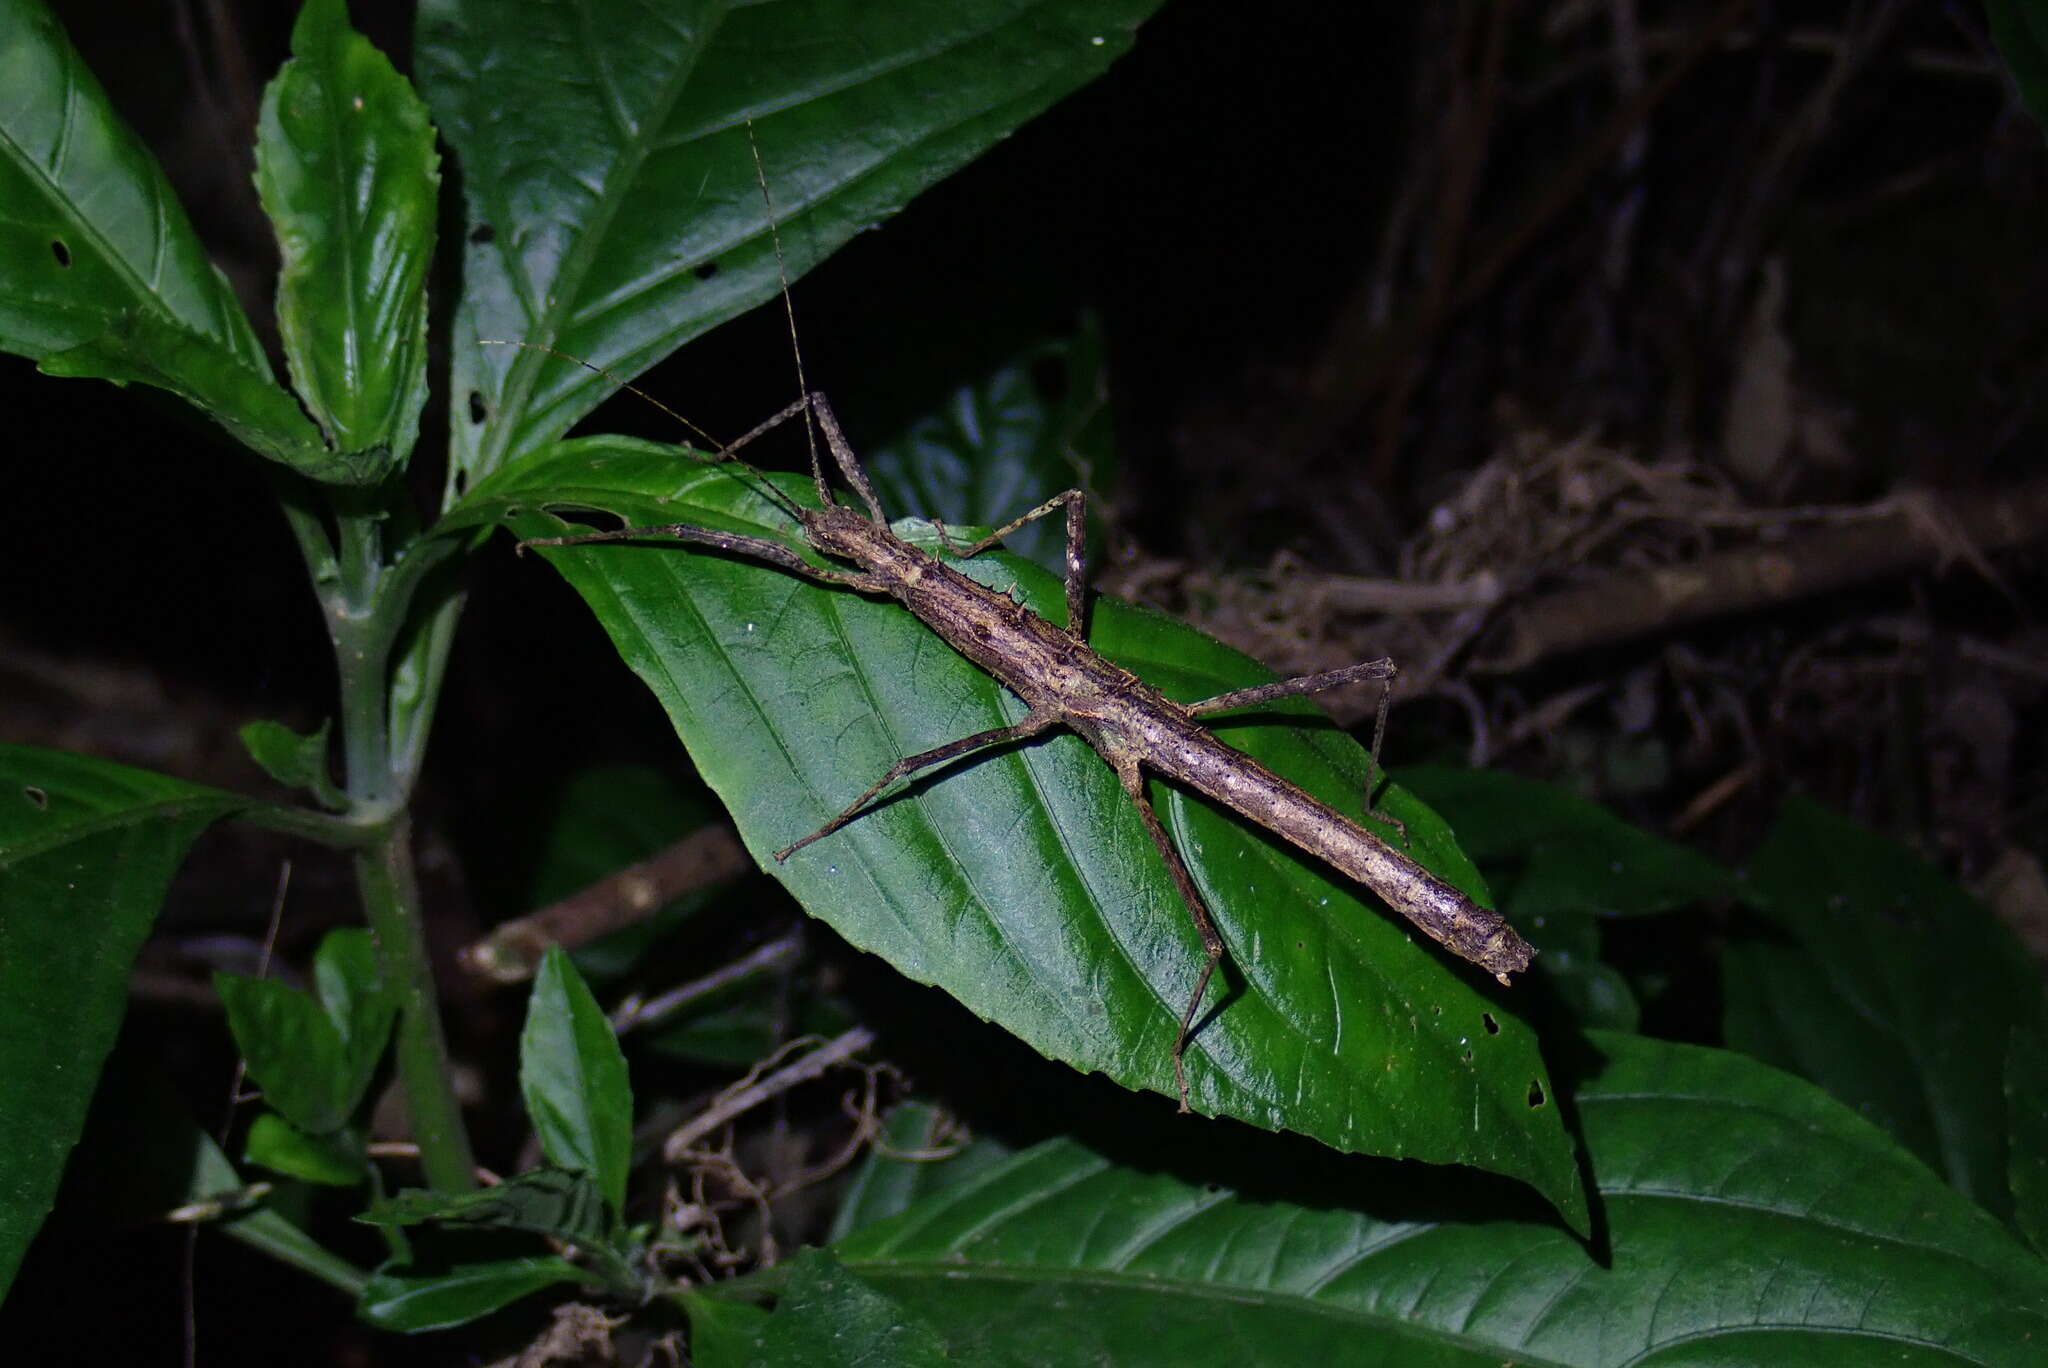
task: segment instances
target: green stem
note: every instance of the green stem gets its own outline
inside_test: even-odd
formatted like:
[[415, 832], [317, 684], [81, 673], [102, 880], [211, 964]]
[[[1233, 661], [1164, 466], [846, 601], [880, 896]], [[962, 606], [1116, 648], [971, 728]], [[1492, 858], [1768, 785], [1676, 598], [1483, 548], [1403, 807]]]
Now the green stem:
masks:
[[411, 857], [409, 820], [401, 816], [391, 824], [383, 839], [356, 856], [357, 877], [368, 920], [378, 942], [383, 976], [397, 994], [400, 1012], [396, 1040], [398, 1070], [406, 1092], [414, 1135], [429, 1185], [442, 1192], [463, 1192], [475, 1187], [474, 1160], [454, 1093], [425, 939]]
[[333, 583], [320, 593], [336, 655], [349, 821], [372, 834], [355, 854], [359, 893], [378, 946], [382, 975], [398, 1001], [397, 1065], [427, 1181], [436, 1190], [461, 1193], [474, 1187], [474, 1162], [452, 1084], [452, 1072], [441, 1025], [412, 860], [408, 809], [413, 774], [406, 758], [393, 753], [393, 647], [413, 607], [421, 572], [384, 564], [383, 511], [373, 495], [359, 499], [337, 509]]

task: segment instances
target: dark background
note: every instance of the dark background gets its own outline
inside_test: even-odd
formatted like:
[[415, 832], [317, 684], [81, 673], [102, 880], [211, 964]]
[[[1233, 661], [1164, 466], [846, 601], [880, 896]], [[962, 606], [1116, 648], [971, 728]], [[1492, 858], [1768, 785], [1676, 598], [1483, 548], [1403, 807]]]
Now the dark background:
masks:
[[[885, 438], [958, 385], [1095, 310], [1108, 338], [1118, 464], [1106, 489], [1119, 575], [1171, 563], [1256, 577], [1284, 550], [1321, 572], [1394, 577], [1442, 504], [1507, 466], [1501, 454], [1594, 441], [1639, 462], [1682, 461], [1734, 508], [1867, 503], [1906, 492], [1995, 501], [2040, 475], [2044, 151], [1968, 4], [1760, 3], [1704, 41], [1725, 5], [1370, 4], [1262, 9], [1214, 0], [1169, 0], [1126, 60], [796, 286], [806, 367], [862, 442]], [[1682, 825], [1686, 836], [1737, 859], [1787, 791], [1812, 791], [1973, 878], [2042, 850], [2040, 551], [2026, 536], [1979, 554], [1965, 543], [1850, 574], [1835, 592], [1550, 654], [1509, 675], [1462, 670], [1490, 638], [1443, 622], [1366, 624], [1406, 662], [1449, 656], [1438, 689], [1396, 713], [1394, 755], [1469, 755], [1482, 718], [1495, 762], [1567, 783], [1670, 831], [1717, 781], [1741, 771], [1740, 797]], [[233, 729], [256, 716], [307, 727], [332, 710], [332, 664], [304, 573], [257, 464], [160, 396], [38, 376], [26, 361], [0, 357], [12, 522], [0, 559], [0, 739], [71, 747], [229, 787], [263, 788]], [[446, 946], [521, 908], [516, 891], [463, 871], [503, 863], [562, 776], [591, 763], [640, 760], [688, 777], [660, 715], [548, 570], [497, 547], [479, 562], [420, 797], [422, 861]], [[287, 51], [288, 5], [56, 5], [117, 104], [159, 155], [253, 318], [266, 319], [274, 256], [247, 177], [256, 100]], [[5, 1308], [6, 1341], [56, 1336], [38, 1362], [165, 1361], [176, 1351], [179, 1232], [145, 1229], [46, 1236]], [[202, 1362], [397, 1361], [398, 1347], [356, 1333], [325, 1289], [212, 1240], [198, 1266]], [[795, 386], [781, 312], [766, 309], [694, 344], [640, 382], [713, 433], [737, 433], [786, 402]], [[207, 839], [163, 918], [169, 937], [260, 934], [277, 883], [278, 843], [232, 831]], [[1763, 339], [1785, 344], [1806, 434], [1766, 469], [1730, 461], [1738, 379]], [[143, 998], [135, 1016], [209, 1126], [233, 1061], [217, 1016], [187, 1002]], [[1648, 83], [1691, 51], [1687, 72], [1581, 177], [1574, 170], [1631, 99], [1610, 21], [1636, 11]], [[1530, 592], [1677, 553], [1670, 529], [1513, 566]], [[345, 869], [295, 849], [289, 951], [350, 916]], [[485, 1061], [502, 1054], [517, 1009], [456, 992], [460, 1048]], [[408, 69], [410, 10], [356, 0], [354, 22]], [[585, 426], [673, 437], [660, 415], [616, 400]], [[1681, 998], [1664, 1009], [1671, 1030], [1709, 1037], [1713, 1003]], [[1167, 575], [1159, 601], [1199, 616], [1205, 596]], [[1531, 499], [1529, 543], [1571, 509]], [[1765, 328], [1755, 305], [1774, 276], [1784, 301]]]

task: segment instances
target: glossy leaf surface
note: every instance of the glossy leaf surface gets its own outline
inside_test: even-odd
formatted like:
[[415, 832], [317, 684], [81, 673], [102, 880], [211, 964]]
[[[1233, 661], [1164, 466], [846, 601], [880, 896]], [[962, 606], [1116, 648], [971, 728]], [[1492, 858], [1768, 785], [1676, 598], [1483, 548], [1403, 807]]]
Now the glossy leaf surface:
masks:
[[[1172, 1096], [1171, 1042], [1202, 957], [1192, 923], [1131, 805], [1101, 760], [1071, 735], [976, 758], [921, 784], [779, 866], [767, 853], [814, 830], [900, 756], [1016, 719], [1022, 705], [895, 604], [816, 585], [788, 573], [679, 546], [605, 545], [550, 553], [669, 712], [701, 772], [729, 806], [749, 849], [817, 916], [917, 981], [935, 984], [1053, 1058]], [[1572, 1155], [1531, 1029], [1515, 1015], [1514, 994], [1407, 933], [1406, 923], [1276, 841], [1195, 798], [1158, 786], [1154, 795], [1231, 950], [1187, 1059], [1195, 1108], [1312, 1135], [1339, 1148], [1475, 1165], [1528, 1180], [1577, 1221], [1583, 1211]], [[549, 503], [607, 508], [634, 522], [685, 521], [789, 540], [788, 518], [728, 471], [692, 465], [652, 443], [577, 441], [481, 485], [450, 523], [453, 528]], [[1267, 677], [1244, 657], [1174, 622], [1104, 601], [1094, 609], [1095, 645], [1176, 697], [1201, 698]], [[1219, 734], [1341, 809], [1359, 813], [1367, 775], [1363, 750], [1304, 704], [1223, 723]], [[1433, 813], [1396, 789], [1381, 804], [1405, 822], [1415, 858], [1484, 893]], [[1020, 559], [991, 555], [966, 567], [1047, 613], [1062, 614], [1060, 584]], [[557, 525], [527, 514], [514, 526], [536, 536]]]
[[373, 1274], [358, 1303], [358, 1316], [380, 1329], [413, 1332], [450, 1328], [480, 1318], [526, 1296], [558, 1284], [583, 1282], [585, 1276], [577, 1266], [553, 1254], [455, 1264], [418, 1272], [382, 1269]]
[[434, 246], [438, 159], [425, 105], [385, 57], [349, 27], [343, 0], [307, 0], [293, 33], [293, 56], [265, 91], [257, 140], [257, 187], [277, 233], [283, 259], [277, 301], [279, 326], [295, 387], [338, 451], [366, 454], [366, 463], [397, 464], [413, 444], [426, 394], [426, 277]]
[[780, 276], [759, 183], [773, 195], [785, 267], [792, 279], [1102, 70], [1129, 46], [1134, 28], [1158, 0], [914, 0], [879, 7], [864, 0], [784, 0], [750, 5], [701, 0], [654, 9], [626, 0], [556, 0], [507, 6], [483, 0], [427, 0], [418, 25], [419, 80], [444, 134], [461, 158], [470, 221], [464, 267], [467, 307], [456, 331], [458, 391], [473, 395], [471, 422], [456, 422], [457, 468], [470, 482], [561, 434], [612, 390], [611, 382], [564, 359], [535, 351], [477, 345], [479, 338], [540, 342], [630, 378], [704, 330], [773, 296]]
[[225, 280], [211, 265], [165, 178], [143, 145], [122, 122], [56, 22], [37, 0], [0, 0], [0, 347], [37, 359], [48, 374], [148, 383], [178, 394], [213, 417], [246, 445], [317, 478], [352, 479], [363, 472], [329, 454], [292, 396], [275, 384], [260, 345]]
[[558, 947], [550, 947], [534, 982], [521, 1047], [521, 1088], [544, 1153], [557, 1165], [588, 1175], [615, 1214], [622, 1210], [632, 1147], [631, 1093], [625, 1062], [610, 1024], [566, 954]]
[[102, 760], [0, 744], [0, 1099], [0, 1278], [3, 1291], [50, 1205], [125, 1009], [128, 974], [174, 874], [196, 836], [211, 822], [243, 804], [231, 795]]
[[1603, 1258], [1554, 1224], [1493, 1219], [1388, 1220], [1326, 1202], [1249, 1201], [1215, 1185], [1119, 1167], [1069, 1140], [1050, 1141], [833, 1247], [847, 1268], [940, 1331], [962, 1359], [991, 1363], [1176, 1365], [1238, 1362], [1457, 1365], [1840, 1365], [1878, 1363], [2020, 1365], [2048, 1335], [2048, 1267], [1886, 1137], [1808, 1084], [1732, 1053], [1604, 1032], [1593, 1039], [1606, 1062], [1576, 1095], [1604, 1219]]

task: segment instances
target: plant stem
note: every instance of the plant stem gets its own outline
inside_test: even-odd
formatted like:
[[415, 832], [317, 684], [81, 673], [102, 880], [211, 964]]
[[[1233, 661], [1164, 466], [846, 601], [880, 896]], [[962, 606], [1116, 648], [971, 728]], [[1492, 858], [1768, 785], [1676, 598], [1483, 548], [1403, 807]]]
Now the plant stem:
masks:
[[402, 817], [392, 823], [382, 840], [356, 855], [358, 888], [379, 947], [382, 975], [398, 996], [397, 1061], [426, 1178], [434, 1189], [446, 1192], [468, 1191], [475, 1186], [474, 1161], [453, 1089], [424, 934], [411, 856], [409, 819]]
[[[475, 1187], [474, 1162], [456, 1098], [425, 939], [420, 901], [412, 863], [408, 806], [416, 757], [394, 755], [392, 649], [413, 607], [421, 576], [385, 564], [382, 511], [372, 496], [356, 506], [336, 507], [335, 581], [319, 593], [336, 655], [349, 820], [376, 833], [355, 855], [359, 895], [378, 946], [382, 976], [398, 1002], [397, 1065], [427, 1181], [436, 1190], [462, 1193]], [[445, 631], [433, 643], [445, 647]]]

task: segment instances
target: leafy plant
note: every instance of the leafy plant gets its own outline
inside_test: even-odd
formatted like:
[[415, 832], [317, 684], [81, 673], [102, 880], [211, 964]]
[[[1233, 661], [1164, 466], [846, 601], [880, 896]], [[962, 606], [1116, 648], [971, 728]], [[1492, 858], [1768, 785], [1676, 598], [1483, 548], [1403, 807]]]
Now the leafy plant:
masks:
[[[813, 499], [808, 481], [743, 475], [620, 436], [565, 437], [615, 384], [758, 301], [1104, 67], [1155, 0], [934, 0], [884, 9], [845, 0], [689, 8], [664, 23], [618, 0], [555, 7], [430, 0], [419, 17], [419, 95], [348, 23], [340, 0], [308, 0], [262, 110], [256, 180], [284, 256], [276, 310], [289, 390], [142, 149], [36, 0], [0, 0], [0, 343], [54, 375], [146, 384], [178, 396], [267, 465], [334, 642], [339, 715], [305, 737], [263, 720], [243, 731], [250, 754], [309, 803], [285, 807], [78, 755], [0, 746], [0, 1287], [45, 1217], [122, 1013], [126, 972], [187, 849], [213, 821], [255, 822], [353, 853], [367, 929], [332, 933], [313, 959], [314, 991], [222, 975], [231, 1030], [265, 1101], [243, 1158], [290, 1181], [357, 1189], [389, 1257], [371, 1273], [323, 1251], [186, 1124], [148, 1142], [187, 1161], [170, 1199], [347, 1292], [372, 1324], [409, 1332], [459, 1324], [550, 1287], [683, 1309], [696, 1362], [1175, 1361], [1349, 1353], [1384, 1362], [1847, 1362], [1872, 1350], [2003, 1363], [2048, 1331], [2048, 1279], [2035, 1250], [2047, 1225], [2039, 1001], [1998, 929], [1928, 871], [1850, 879], [1896, 856], [1801, 808], [1746, 881], [1553, 792], [1498, 777], [1420, 771], [1377, 795], [1419, 858], [1479, 897], [1491, 886], [1544, 954], [1529, 981], [1504, 993], [1423, 945], [1372, 901], [1200, 802], [1162, 791], [1159, 804], [1232, 949], [1226, 991], [1188, 1059], [1197, 1109], [1250, 1123], [1192, 1158], [1184, 1120], [1166, 1147], [1065, 1136], [1013, 1154], [984, 1141], [937, 1165], [874, 1156], [847, 1195], [832, 1246], [732, 1283], [680, 1289], [659, 1276], [657, 1229], [635, 1224], [633, 1102], [626, 1061], [593, 992], [559, 949], [542, 964], [521, 1046], [521, 1087], [545, 1164], [480, 1191], [442, 1040], [411, 857], [410, 806], [462, 604], [459, 572], [501, 526], [524, 538], [559, 531], [558, 510], [721, 527], [806, 550], [758, 481]], [[1200, 953], [1177, 896], [1114, 780], [1076, 740], [1056, 737], [926, 783], [770, 873], [838, 933], [1074, 1069], [1170, 1096], [1168, 1050]], [[808, 832], [899, 755], [1015, 719], [1016, 702], [896, 608], [747, 562], [676, 548], [601, 546], [547, 552], [654, 694], [756, 858]], [[1034, 401], [1014, 365], [957, 395], [877, 468], [951, 523], [992, 522], [1087, 415]], [[1730, 995], [1729, 1038], [1767, 1060], [1636, 1036], [1645, 986], [1600, 959], [1602, 924], [1736, 895], [1768, 929], [1733, 952], [1777, 997]], [[1170, 692], [1194, 698], [1262, 680], [1256, 665], [1175, 622], [1108, 602], [1094, 616], [1097, 646]], [[1229, 725], [1229, 740], [1336, 805], [1363, 811], [1364, 752], [1299, 704]], [[429, 1186], [388, 1197], [363, 1140], [363, 1110], [389, 1039]], [[449, 304], [428, 295], [441, 177], [437, 130], [463, 173], [462, 293]], [[449, 415], [433, 512], [416, 513], [420, 424], [444, 352]], [[964, 568], [1051, 613], [1059, 582], [1024, 556], [998, 552]], [[1948, 1013], [1893, 968], [1936, 944], [1974, 992]], [[1883, 992], [1903, 1024], [1896, 1052], [1838, 1024]], [[1884, 933], [1889, 903], [1902, 888], [1930, 922]], [[907, 1151], [930, 1113], [907, 1106], [889, 1124]], [[1445, 1181], [1397, 1158], [1485, 1170]]]

